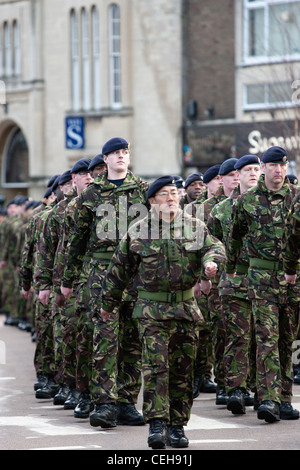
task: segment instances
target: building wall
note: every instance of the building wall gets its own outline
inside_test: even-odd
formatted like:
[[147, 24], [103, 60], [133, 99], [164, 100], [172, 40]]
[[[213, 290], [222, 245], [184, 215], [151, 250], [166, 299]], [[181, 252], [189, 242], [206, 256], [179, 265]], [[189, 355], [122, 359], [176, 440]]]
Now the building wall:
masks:
[[[119, 0], [115, 2], [120, 6], [121, 18], [122, 109], [111, 109], [109, 94], [108, 8], [112, 1], [72, 0], [0, 0], [0, 22], [18, 20], [20, 26], [21, 60], [21, 77], [0, 77], [6, 87], [6, 106], [0, 106], [0, 160], [4, 158], [3, 154], [8, 129], [12, 126], [19, 126], [25, 135], [29, 151], [29, 187], [0, 187], [0, 192], [11, 198], [14, 194], [26, 192], [35, 199], [41, 197], [45, 190], [45, 185], [49, 177], [70, 168], [77, 159], [84, 157], [92, 157], [101, 151], [102, 145], [112, 136], [122, 136], [131, 143], [132, 155], [131, 164], [134, 172], [150, 179], [161, 174], [180, 173], [182, 162], [181, 126], [182, 121], [181, 30], [181, 0]], [[72, 109], [71, 70], [70, 12], [73, 7], [80, 15], [81, 8], [85, 7], [90, 19], [92, 5], [97, 6], [99, 13], [101, 100], [101, 109], [86, 111]], [[85, 149], [65, 149], [65, 120], [66, 116], [76, 117], [83, 116], [85, 121]]]

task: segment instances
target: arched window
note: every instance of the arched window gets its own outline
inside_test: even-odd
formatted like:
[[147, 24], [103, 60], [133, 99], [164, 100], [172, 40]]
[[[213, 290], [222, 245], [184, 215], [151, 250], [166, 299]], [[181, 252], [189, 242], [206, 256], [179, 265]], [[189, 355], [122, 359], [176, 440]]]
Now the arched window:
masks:
[[100, 48], [99, 25], [99, 16], [97, 7], [93, 5], [92, 10], [92, 59], [93, 81], [93, 106], [95, 110], [100, 109], [101, 105], [100, 86]]
[[13, 23], [13, 73], [15, 76], [19, 76], [21, 72], [20, 53], [20, 39], [19, 26], [17, 21], [15, 20]]
[[119, 108], [122, 106], [121, 99], [121, 48], [120, 25], [120, 9], [118, 5], [112, 4], [109, 8], [109, 42], [110, 64], [110, 94], [111, 106], [114, 108]]
[[28, 148], [25, 137], [20, 128], [14, 127], [11, 131], [7, 139], [3, 154], [3, 169], [2, 173], [4, 180], [2, 181], [2, 185], [8, 187], [28, 187]]
[[81, 35], [82, 41], [82, 75], [83, 97], [83, 106], [84, 110], [89, 110], [91, 106], [90, 95], [91, 97], [90, 80], [90, 65], [89, 42], [89, 31], [88, 16], [85, 8], [83, 8], [81, 12], [81, 27], [82, 37]]
[[73, 9], [71, 12], [71, 63], [72, 85], [72, 104], [74, 112], [80, 110], [80, 90], [79, 57], [79, 51], [78, 28], [78, 21], [76, 12]]

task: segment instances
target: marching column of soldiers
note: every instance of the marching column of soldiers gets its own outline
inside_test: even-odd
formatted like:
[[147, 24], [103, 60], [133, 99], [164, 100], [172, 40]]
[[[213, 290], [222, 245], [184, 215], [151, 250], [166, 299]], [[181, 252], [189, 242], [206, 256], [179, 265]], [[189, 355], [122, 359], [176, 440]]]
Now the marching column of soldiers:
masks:
[[[138, 426], [149, 424], [148, 446], [154, 449], [188, 447], [190, 443], [183, 430], [190, 418], [193, 402], [203, 392], [216, 394], [216, 405], [224, 405], [235, 415], [246, 414], [246, 407], [253, 407], [259, 419], [268, 423], [299, 418], [299, 411], [292, 407], [292, 385], [300, 382], [300, 372], [294, 352], [299, 333], [300, 188], [296, 177], [288, 174], [288, 154], [282, 147], [271, 147], [261, 156], [245, 155], [211, 166], [204, 174], [197, 172], [188, 176], [164, 175], [150, 183], [130, 172], [130, 145], [124, 138], [114, 137], [104, 144], [101, 152], [92, 159], [82, 158], [61, 175], [52, 175], [42, 201], [33, 201], [23, 196], [16, 197], [0, 212], [0, 310], [6, 314], [5, 326], [14, 325], [30, 333], [35, 344], [34, 367], [37, 379], [33, 386], [36, 399], [53, 399], [53, 403], [74, 411], [74, 418], [89, 419], [90, 425], [110, 429], [119, 425]], [[143, 398], [142, 414], [136, 408], [140, 391]]]

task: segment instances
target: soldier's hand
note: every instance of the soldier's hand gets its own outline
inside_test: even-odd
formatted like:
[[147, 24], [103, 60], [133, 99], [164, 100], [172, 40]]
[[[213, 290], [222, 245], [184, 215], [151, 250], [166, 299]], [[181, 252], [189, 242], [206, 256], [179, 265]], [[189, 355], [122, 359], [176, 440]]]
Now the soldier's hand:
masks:
[[66, 299], [70, 299], [70, 298], [72, 294], [73, 290], [72, 288], [68, 288], [61, 286], [61, 292]]
[[194, 286], [193, 291], [194, 289], [194, 295], [196, 299], [199, 299], [201, 296], [201, 288], [200, 283], [198, 283]]
[[44, 305], [48, 305], [49, 301], [50, 294], [50, 290], [41, 290], [40, 292], [39, 290], [38, 300]]
[[25, 300], [29, 300], [32, 294], [32, 289], [28, 290], [25, 290], [23, 287], [20, 292], [21, 295]]
[[201, 291], [206, 295], [208, 295], [210, 292], [212, 286], [211, 281], [203, 280], [202, 279], [200, 285], [201, 287]]
[[55, 301], [58, 307], [61, 308], [65, 305], [65, 298], [63, 294], [56, 293], [55, 296]]
[[205, 275], [209, 278], [213, 278], [216, 275], [218, 268], [217, 264], [213, 262], [208, 262], [204, 264]]
[[289, 283], [293, 285], [297, 283], [296, 282], [297, 274], [292, 275], [286, 274], [285, 275], [285, 280]]
[[105, 311], [107, 310], [101, 309], [100, 314], [101, 317], [104, 322], [106, 322], [110, 317], [110, 312]]

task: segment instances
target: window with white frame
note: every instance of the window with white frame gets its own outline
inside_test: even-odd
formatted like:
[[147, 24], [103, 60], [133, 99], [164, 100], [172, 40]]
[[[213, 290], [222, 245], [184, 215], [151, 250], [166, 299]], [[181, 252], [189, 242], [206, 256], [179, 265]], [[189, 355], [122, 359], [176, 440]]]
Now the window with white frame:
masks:
[[11, 36], [11, 30], [9, 22], [5, 22], [4, 25], [4, 75], [9, 78], [12, 74], [12, 57]]
[[78, 37], [79, 33], [78, 28], [78, 19], [76, 11], [72, 9], [71, 14], [71, 64], [72, 86], [72, 106], [74, 111], [79, 111], [80, 107], [80, 80], [79, 69], [80, 71], [79, 62], [79, 41]]
[[255, 62], [286, 58], [300, 57], [300, 0], [295, 0], [291, 1], [285, 0], [244, 0], [244, 58], [245, 62]]
[[13, 72], [14, 76], [19, 76], [21, 72], [21, 66], [20, 45], [20, 38], [19, 25], [18, 23], [15, 19], [13, 22]]
[[93, 106], [95, 110], [100, 109], [101, 104], [100, 89], [100, 47], [99, 24], [99, 15], [97, 7], [93, 5], [92, 10], [92, 67], [93, 89]]
[[249, 84], [244, 86], [244, 110], [251, 110], [271, 108], [278, 108], [289, 107], [293, 105], [292, 100], [292, 92], [293, 94], [292, 85], [290, 82], [282, 82], [278, 81], [273, 83]]
[[81, 36], [82, 44], [81, 48], [82, 52], [82, 86], [83, 104], [83, 108], [85, 111], [90, 110], [91, 106], [91, 102], [90, 97], [91, 99], [90, 76], [90, 61], [89, 38], [89, 27], [88, 16], [85, 8], [83, 8], [81, 12]]
[[111, 4], [109, 8], [109, 43], [110, 65], [110, 92], [111, 108], [119, 108], [122, 106], [121, 97], [121, 46], [120, 23], [120, 7], [116, 4]]

